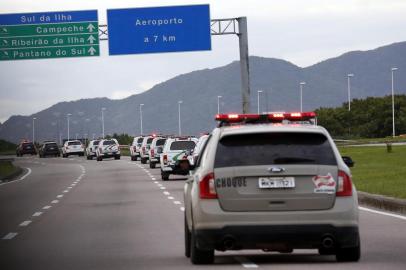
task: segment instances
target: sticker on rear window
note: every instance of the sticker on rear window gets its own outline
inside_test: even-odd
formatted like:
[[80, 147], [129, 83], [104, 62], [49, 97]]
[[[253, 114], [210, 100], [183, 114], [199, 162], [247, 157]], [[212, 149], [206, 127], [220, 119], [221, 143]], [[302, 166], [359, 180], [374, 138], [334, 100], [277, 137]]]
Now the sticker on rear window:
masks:
[[336, 189], [336, 182], [333, 177], [329, 172], [327, 175], [318, 175], [313, 177], [312, 180], [316, 187], [314, 190], [315, 193], [326, 193], [330, 194], [335, 193]]

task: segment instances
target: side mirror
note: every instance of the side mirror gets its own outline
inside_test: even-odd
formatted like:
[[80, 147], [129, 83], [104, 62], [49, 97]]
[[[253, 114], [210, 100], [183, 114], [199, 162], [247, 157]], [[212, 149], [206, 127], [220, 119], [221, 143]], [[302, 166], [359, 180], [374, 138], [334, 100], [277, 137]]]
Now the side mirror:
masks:
[[355, 163], [352, 159], [351, 157], [347, 156], [342, 156], [342, 158], [345, 164], [349, 167], [353, 167]]

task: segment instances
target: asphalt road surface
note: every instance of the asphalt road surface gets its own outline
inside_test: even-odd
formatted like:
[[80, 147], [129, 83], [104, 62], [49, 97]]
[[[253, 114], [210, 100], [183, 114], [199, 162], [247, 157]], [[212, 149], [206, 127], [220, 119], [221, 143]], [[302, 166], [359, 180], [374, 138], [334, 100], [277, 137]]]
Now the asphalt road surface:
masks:
[[0, 185], [0, 270], [23, 269], [99, 269], [242, 269], [246, 268], [279, 269], [406, 269], [406, 218], [401, 216], [389, 216], [360, 209], [360, 224], [362, 248], [362, 257], [359, 263], [337, 263], [334, 256], [318, 256], [316, 250], [296, 250], [291, 254], [267, 253], [260, 251], [216, 252], [215, 265], [195, 266], [184, 256], [183, 235], [183, 186], [185, 178], [171, 176], [170, 181], [160, 181], [160, 169], [149, 169], [149, 165], [142, 165], [138, 162], [132, 162], [126, 157], [120, 160], [88, 161], [84, 157], [40, 159], [35, 157], [17, 158], [16, 164], [28, 169], [21, 180]]

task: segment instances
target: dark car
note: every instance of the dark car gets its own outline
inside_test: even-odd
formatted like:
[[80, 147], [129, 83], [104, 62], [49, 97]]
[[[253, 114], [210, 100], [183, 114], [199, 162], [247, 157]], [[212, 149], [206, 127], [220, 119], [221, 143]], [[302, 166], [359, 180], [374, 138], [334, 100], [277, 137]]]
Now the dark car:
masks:
[[23, 142], [19, 144], [16, 150], [16, 155], [18, 156], [22, 156], [25, 154], [37, 155], [37, 151], [35, 145], [31, 142]]
[[39, 157], [42, 158], [48, 156], [52, 156], [59, 157], [60, 155], [60, 151], [58, 146], [56, 142], [46, 142], [40, 147], [39, 152]]

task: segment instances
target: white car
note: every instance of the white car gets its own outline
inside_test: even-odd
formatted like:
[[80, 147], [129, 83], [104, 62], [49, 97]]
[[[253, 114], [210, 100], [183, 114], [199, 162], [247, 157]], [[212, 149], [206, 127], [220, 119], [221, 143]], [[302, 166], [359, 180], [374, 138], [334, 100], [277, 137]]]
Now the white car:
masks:
[[351, 179], [351, 172], [349, 168], [353, 163], [349, 157], [342, 157], [328, 131], [322, 127], [315, 125], [315, 113], [309, 112], [260, 115], [249, 114], [245, 115], [217, 115], [216, 119], [220, 122], [219, 127], [213, 130], [202, 150], [192, 173], [184, 185], [185, 221], [185, 256], [190, 258], [193, 264], [208, 264], [214, 262], [215, 250], [224, 251], [230, 250], [257, 249], [269, 252], [291, 253], [295, 249], [318, 249], [320, 255], [335, 255], [337, 260], [356, 262], [361, 258], [357, 191]]
[[131, 160], [133, 161], [137, 161], [140, 156], [141, 146], [141, 145], [143, 141], [143, 136], [138, 136], [134, 138], [132, 143], [130, 146], [130, 152]]
[[210, 135], [206, 134], [200, 137], [194, 149], [193, 149], [188, 157], [189, 162], [192, 166], [195, 164], [199, 154], [201, 151], [201, 150], [205, 144], [209, 136]]
[[157, 137], [152, 140], [149, 150], [149, 167], [151, 168], [155, 168], [156, 166], [156, 164], [160, 163], [160, 155], [161, 155], [163, 151], [163, 147], [167, 139], [163, 137]]
[[189, 153], [196, 145], [199, 139], [192, 137], [181, 137], [179, 138], [168, 138], [164, 146], [163, 151], [161, 155], [160, 161], [161, 169], [161, 178], [165, 181], [169, 179], [170, 174], [188, 175], [189, 171], [189, 162], [187, 158]]
[[155, 136], [151, 135], [152, 136], [146, 136], [144, 137], [141, 145], [140, 154], [140, 160], [142, 164], [146, 164], [149, 158], [149, 151], [150, 145]]
[[99, 142], [99, 140], [91, 140], [88, 145], [86, 149], [86, 155], [88, 160], [92, 160], [94, 158], [92, 157], [96, 157], [96, 152]]
[[62, 156], [65, 158], [71, 155], [75, 155], [84, 156], [85, 149], [81, 141], [77, 140], [71, 140], [65, 142], [62, 148]]
[[117, 140], [113, 138], [114, 139], [103, 139], [99, 142], [96, 153], [97, 157], [97, 161], [101, 161], [105, 158], [109, 158], [113, 157], [117, 160], [121, 158], [121, 154], [119, 144]]

